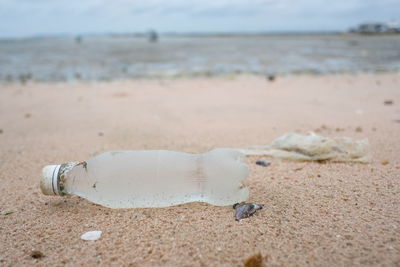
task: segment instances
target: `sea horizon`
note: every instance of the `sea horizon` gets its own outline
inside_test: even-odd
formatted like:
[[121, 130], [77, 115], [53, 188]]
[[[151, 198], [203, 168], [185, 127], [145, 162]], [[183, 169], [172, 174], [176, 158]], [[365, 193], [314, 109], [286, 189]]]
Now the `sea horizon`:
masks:
[[248, 33], [222, 34], [212, 33], [180, 34], [166, 33], [158, 34], [150, 31], [146, 33], [127, 34], [69, 35], [15, 39], [0, 39], [0, 82], [29, 81], [64, 81], [85, 80], [90, 81], [147, 78], [165, 78], [203, 76], [207, 77], [214, 76], [244, 74], [267, 75], [349, 73], [370, 72], [398, 72], [400, 68], [400, 34], [365, 35], [350, 33], [309, 33]]

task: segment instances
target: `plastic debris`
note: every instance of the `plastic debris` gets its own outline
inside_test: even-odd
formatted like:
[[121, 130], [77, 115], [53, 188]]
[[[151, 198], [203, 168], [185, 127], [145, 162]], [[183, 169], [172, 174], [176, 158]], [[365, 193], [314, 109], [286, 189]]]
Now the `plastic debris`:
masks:
[[43, 168], [40, 187], [43, 194], [55, 196], [74, 195], [81, 197], [98, 204], [111, 208], [141, 208], [164, 207], [193, 202], [206, 202], [213, 205], [222, 206], [230, 206], [238, 202], [242, 202], [248, 199], [249, 191], [243, 182], [248, 174], [248, 167], [245, 161], [245, 155], [234, 149], [216, 149], [200, 154], [193, 154], [163, 150], [133, 151], [112, 151], [104, 153], [82, 162], [69, 162], [59, 165], [48, 165]]
[[88, 232], [87, 232], [81, 235], [81, 239], [87, 241], [93, 241], [97, 240], [101, 237], [102, 231], [90, 231]]
[[338, 162], [356, 162], [365, 163], [369, 161], [369, 144], [368, 139], [357, 140], [347, 137], [325, 137], [312, 133], [308, 135], [304, 135], [293, 133], [286, 133], [273, 141], [271, 145], [267, 146], [257, 146], [252, 149], [241, 149], [242, 152], [247, 155], [266, 155], [284, 159], [304, 161], [326, 161], [328, 160]]
[[262, 209], [263, 207], [262, 205], [251, 203], [244, 203], [240, 204], [238, 203], [232, 206], [235, 210], [235, 220], [237, 221], [241, 221], [239, 220], [247, 218], [255, 214], [257, 211]]

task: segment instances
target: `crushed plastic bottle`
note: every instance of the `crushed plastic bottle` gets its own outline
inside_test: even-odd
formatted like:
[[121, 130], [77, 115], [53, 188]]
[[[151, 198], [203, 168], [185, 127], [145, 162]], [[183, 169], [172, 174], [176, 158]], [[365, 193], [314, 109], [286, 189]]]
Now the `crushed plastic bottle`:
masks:
[[192, 154], [162, 150], [144, 151], [117, 151], [104, 153], [84, 162], [70, 162], [59, 165], [48, 165], [42, 169], [41, 190], [46, 195], [76, 195], [98, 204], [112, 208], [130, 208], [163, 207], [192, 202], [205, 202], [219, 206], [225, 206], [244, 201], [248, 198], [249, 192], [242, 182], [248, 176], [248, 168], [244, 161], [245, 157], [240, 151], [229, 149], [216, 149], [203, 154]]

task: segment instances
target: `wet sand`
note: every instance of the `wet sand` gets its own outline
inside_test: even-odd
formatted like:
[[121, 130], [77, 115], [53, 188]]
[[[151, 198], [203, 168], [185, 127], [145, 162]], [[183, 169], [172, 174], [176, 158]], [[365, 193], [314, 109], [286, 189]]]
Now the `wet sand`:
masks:
[[[147, 80], [83, 83], [0, 84], [0, 266], [31, 265], [80, 265], [95, 266], [123, 265], [152, 266], [156, 265], [183, 266], [241, 266], [243, 259], [260, 252], [266, 266], [316, 265], [321, 266], [396, 266], [400, 263], [400, 74], [365, 75], [309, 76], [278, 77], [273, 83], [261, 77], [246, 76], [210, 79]], [[110, 150], [165, 149], [190, 152], [202, 152], [218, 147], [241, 147], [268, 144], [275, 138], [287, 132], [305, 133], [315, 131], [323, 135], [369, 138], [372, 160], [370, 164], [292, 162], [263, 157], [249, 157], [250, 174], [247, 180], [250, 191], [250, 201], [263, 204], [265, 208], [251, 218], [235, 222], [232, 207], [216, 207], [201, 202], [160, 209], [113, 210], [96, 205], [77, 197], [50, 197], [42, 195], [39, 188], [40, 170], [45, 165], [85, 159], [101, 152]], [[98, 241], [82, 241], [79, 235], [92, 230], [104, 231]], [[254, 163], [261, 158], [272, 162], [265, 168]], [[32, 249], [42, 252], [32, 255]]]

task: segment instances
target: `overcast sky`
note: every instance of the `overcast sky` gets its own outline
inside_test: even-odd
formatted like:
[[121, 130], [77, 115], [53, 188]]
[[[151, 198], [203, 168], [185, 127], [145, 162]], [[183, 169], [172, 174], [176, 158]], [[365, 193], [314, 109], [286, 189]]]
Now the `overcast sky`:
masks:
[[141, 32], [152, 29], [162, 32], [261, 32], [346, 30], [350, 27], [362, 22], [389, 21], [400, 21], [400, 0], [229, 0], [99, 0], [0, 0], [0, 37], [18, 37], [54, 34], [72, 34], [117, 32]]

